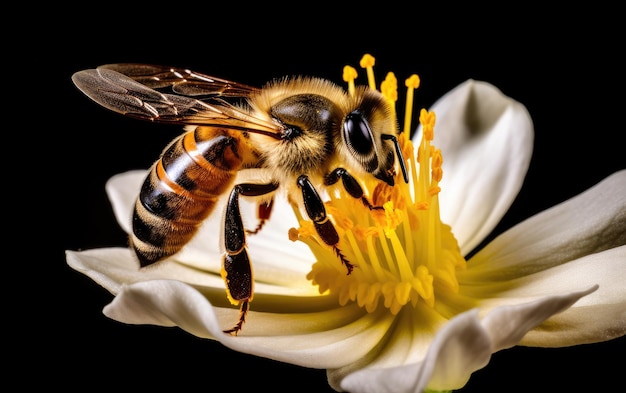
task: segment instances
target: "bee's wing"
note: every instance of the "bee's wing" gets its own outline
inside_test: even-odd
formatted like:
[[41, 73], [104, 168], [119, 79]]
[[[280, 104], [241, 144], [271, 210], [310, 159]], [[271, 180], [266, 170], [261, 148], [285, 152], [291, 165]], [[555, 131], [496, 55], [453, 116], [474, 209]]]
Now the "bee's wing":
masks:
[[207, 75], [195, 72], [188, 69], [156, 65], [136, 63], [122, 63], [120, 64], [110, 64], [99, 66], [98, 69], [104, 69], [113, 70], [125, 75], [134, 80], [152, 89], [161, 89], [171, 87], [173, 93], [181, 95], [192, 96], [213, 96], [236, 97], [247, 97], [251, 94], [260, 90], [255, 87]]
[[[132, 65], [111, 65], [77, 72], [71, 77], [74, 84], [91, 99], [108, 109], [127, 116], [144, 120], [167, 123], [220, 126], [267, 134], [277, 138], [280, 130], [276, 124], [253, 116], [245, 110], [235, 106], [219, 98], [220, 96], [247, 97], [257, 89], [219, 79], [211, 80], [206, 76], [189, 72], [193, 76], [190, 81], [177, 76], [177, 70], [164, 67], [130, 64]], [[154, 88], [172, 87], [173, 93], [161, 93]], [[117, 69], [123, 70], [126, 74], [120, 73]], [[203, 95], [202, 99], [192, 97]], [[154, 75], [163, 75], [161, 79]], [[159, 74], [155, 71], [164, 71]]]

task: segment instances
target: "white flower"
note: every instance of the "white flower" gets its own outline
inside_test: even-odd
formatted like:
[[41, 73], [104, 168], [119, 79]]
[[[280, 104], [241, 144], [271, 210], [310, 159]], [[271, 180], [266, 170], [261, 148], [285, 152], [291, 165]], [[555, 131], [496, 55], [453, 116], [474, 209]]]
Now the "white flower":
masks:
[[[516, 345], [555, 347], [604, 341], [626, 334], [626, 169], [619, 171], [585, 192], [524, 221], [497, 237], [466, 261], [464, 256], [478, 246], [500, 221], [520, 189], [531, 158], [534, 128], [526, 108], [487, 83], [469, 79], [421, 114], [422, 124], [413, 140], [420, 155], [406, 138], [401, 141], [411, 176], [408, 184], [398, 180], [394, 189], [366, 180], [365, 187], [376, 204], [384, 205], [384, 210], [371, 212], [340, 189], [329, 197], [327, 208], [340, 232], [342, 251], [358, 266], [350, 276], [329, 247], [323, 245], [286, 200], [276, 200], [273, 217], [259, 234], [247, 238], [255, 274], [255, 293], [244, 329], [235, 337], [222, 332], [238, 319], [239, 310], [228, 303], [221, 274], [219, 238], [213, 235], [221, 224], [221, 214], [213, 214], [193, 241], [180, 253], [157, 266], [142, 271], [128, 248], [110, 248], [67, 252], [67, 263], [116, 295], [103, 311], [108, 317], [124, 323], [177, 326], [197, 336], [217, 340], [235, 350], [307, 367], [327, 369], [331, 387], [352, 392], [413, 392], [460, 389], [473, 372], [485, 366], [494, 352]], [[120, 225], [130, 232], [129, 216], [146, 172], [132, 171], [113, 177], [106, 187]]]

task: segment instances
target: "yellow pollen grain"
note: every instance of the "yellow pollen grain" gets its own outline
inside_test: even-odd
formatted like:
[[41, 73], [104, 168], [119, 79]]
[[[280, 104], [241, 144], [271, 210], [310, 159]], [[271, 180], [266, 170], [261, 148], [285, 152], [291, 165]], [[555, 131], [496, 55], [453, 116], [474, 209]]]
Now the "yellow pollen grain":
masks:
[[404, 126], [403, 130], [405, 134], [409, 134], [411, 131], [411, 123], [413, 104], [414, 94], [414, 90], [418, 88], [420, 83], [419, 75], [414, 74], [405, 80], [405, 85], [407, 88], [407, 92], [405, 106], [405, 113]]
[[369, 87], [374, 90], [376, 90], [376, 86], [374, 74], [373, 69], [374, 64], [375, 66], [375, 58], [369, 54], [365, 54], [362, 58], [360, 62], [361, 67], [366, 69], [368, 80]]
[[348, 65], [346, 65], [343, 69], [343, 80], [348, 83], [348, 91], [351, 96], [354, 96], [355, 88], [355, 84], [354, 80], [357, 78], [358, 74], [355, 68]]

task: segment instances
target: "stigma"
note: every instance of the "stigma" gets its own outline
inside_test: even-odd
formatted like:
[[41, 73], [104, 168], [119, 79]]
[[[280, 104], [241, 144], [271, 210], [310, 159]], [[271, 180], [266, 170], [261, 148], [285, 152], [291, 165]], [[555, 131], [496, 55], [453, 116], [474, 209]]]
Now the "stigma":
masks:
[[[404, 81], [407, 89], [403, 132], [398, 137], [410, 181], [405, 182], [401, 173], [396, 174], [395, 185], [390, 186], [373, 178], [359, 179], [371, 203], [380, 208], [372, 209], [350, 195], [339, 185], [331, 188], [325, 207], [337, 230], [340, 240], [338, 246], [344, 255], [355, 267], [351, 274], [346, 274], [345, 267], [338, 262], [334, 251], [318, 239], [312, 222], [300, 218], [299, 228], [292, 228], [289, 238], [306, 243], [317, 259], [307, 277], [322, 293], [336, 294], [341, 306], [353, 301], [370, 313], [382, 306], [395, 315], [405, 307], [414, 307], [421, 303], [431, 308], [435, 307], [438, 296], [445, 297], [447, 293], [457, 293], [459, 288], [456, 273], [467, 266], [450, 226], [441, 221], [438, 196], [441, 191], [439, 184], [443, 176], [441, 151], [433, 145], [436, 119], [435, 113], [422, 109], [419, 115], [422, 132], [419, 145], [415, 146], [409, 137], [413, 92], [419, 85], [419, 77], [413, 75]], [[395, 105], [397, 98], [397, 82], [393, 74], [389, 73], [381, 85], [381, 93]], [[367, 54], [360, 64], [367, 71], [369, 87], [375, 86], [372, 69], [374, 58]], [[346, 66], [344, 76], [349, 92], [353, 89], [356, 70]]]

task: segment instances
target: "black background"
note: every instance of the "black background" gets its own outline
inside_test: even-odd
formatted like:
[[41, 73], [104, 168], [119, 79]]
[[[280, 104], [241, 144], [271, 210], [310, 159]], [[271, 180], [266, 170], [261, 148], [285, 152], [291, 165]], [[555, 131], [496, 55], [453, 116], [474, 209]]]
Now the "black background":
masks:
[[[29, 125], [24, 134], [16, 133], [24, 159], [38, 168], [13, 171], [7, 188], [26, 191], [27, 217], [16, 226], [20, 254], [16, 261], [26, 271], [6, 279], [22, 289], [7, 296], [7, 327], [15, 328], [16, 348], [10, 367], [33, 374], [19, 380], [24, 387], [40, 383], [59, 388], [119, 387], [153, 389], [178, 386], [178, 391], [233, 391], [259, 389], [274, 391], [329, 391], [324, 370], [309, 370], [233, 352], [215, 342], [202, 340], [176, 328], [124, 325], [104, 317], [100, 311], [113, 297], [88, 278], [67, 267], [63, 251], [125, 245], [126, 237], [116, 224], [104, 190], [105, 181], [114, 174], [131, 169], [147, 168], [171, 139], [180, 132], [179, 127], [144, 123], [114, 114], [94, 104], [72, 86], [71, 73], [109, 62], [142, 62], [178, 66], [254, 85], [288, 74], [317, 75], [340, 83], [343, 64], [357, 65], [364, 52], [375, 56], [378, 82], [391, 70], [401, 82], [412, 73], [419, 73], [422, 83], [415, 96], [417, 107], [428, 107], [434, 100], [468, 78], [490, 81], [505, 93], [526, 105], [535, 123], [536, 144], [530, 169], [520, 195], [490, 238], [523, 219], [585, 190], [616, 170], [626, 168], [626, 158], [620, 143], [623, 138], [623, 46], [618, 25], [611, 24], [611, 11], [594, 14], [580, 8], [551, 14], [529, 9], [502, 12], [491, 9], [407, 9], [388, 3], [343, 14], [326, 4], [296, 10], [270, 5], [249, 6], [235, 3], [226, 5], [194, 7], [189, 4], [145, 5], [131, 11], [128, 5], [93, 5], [72, 9], [55, 9], [44, 24], [32, 24], [33, 39], [14, 37], [21, 65], [8, 83], [17, 82], [23, 121]], [[495, 354], [487, 367], [475, 373], [463, 392], [503, 391], [513, 387], [520, 391], [579, 390], [582, 384], [613, 391], [624, 383], [618, 367], [626, 349], [625, 338], [610, 342], [562, 349], [513, 348]], [[53, 10], [39, 9], [44, 15]]]

